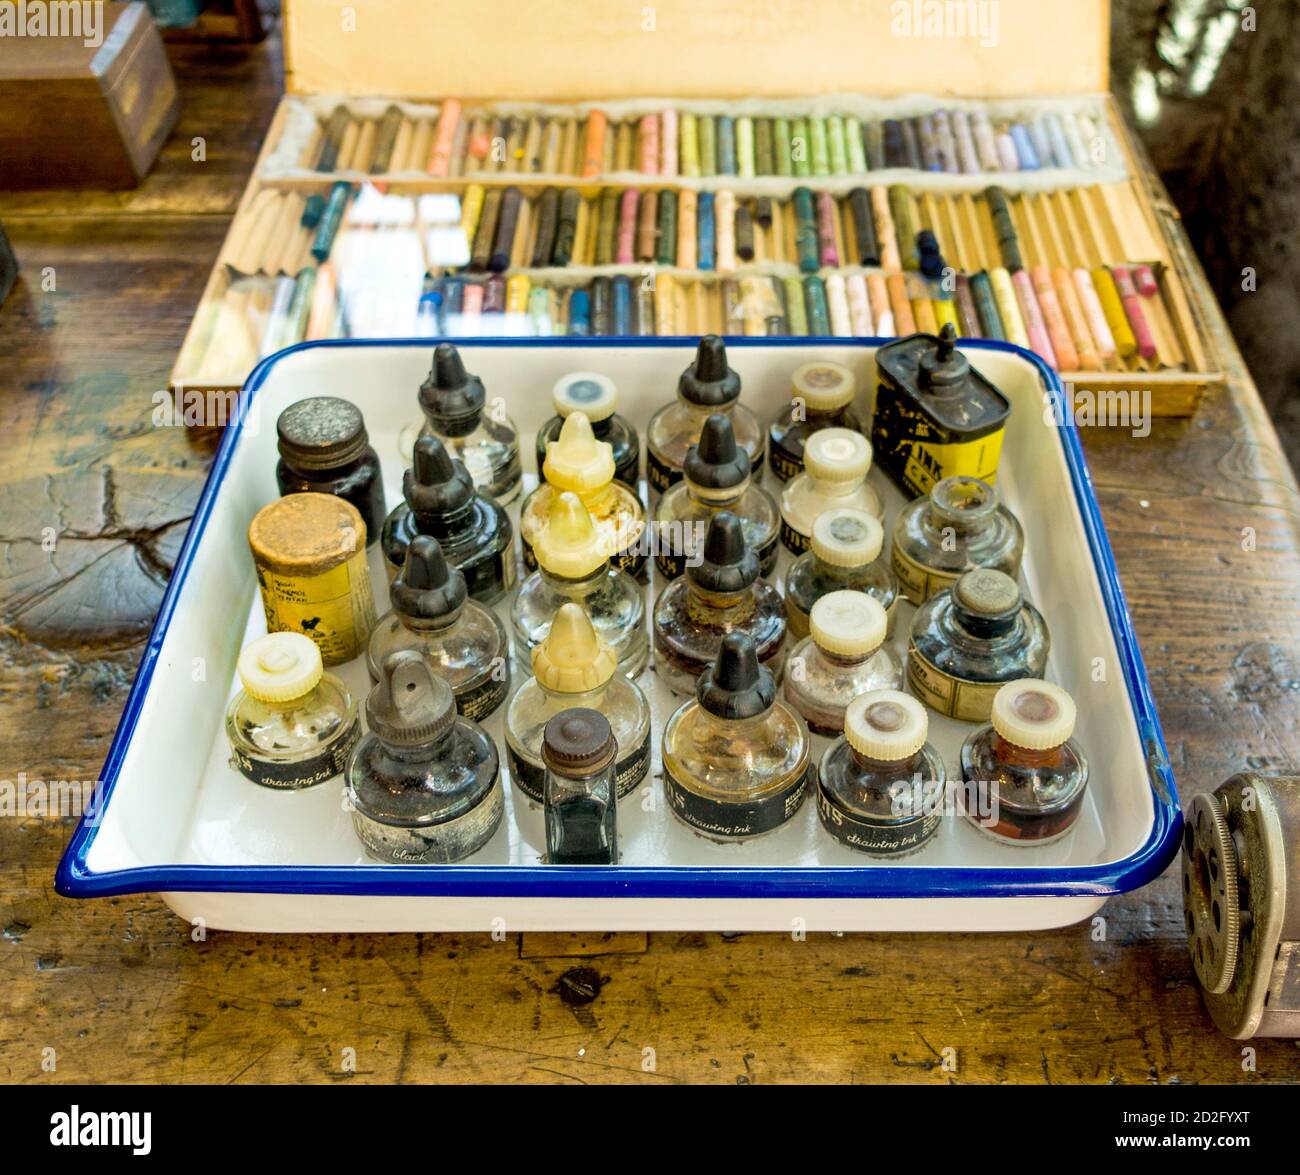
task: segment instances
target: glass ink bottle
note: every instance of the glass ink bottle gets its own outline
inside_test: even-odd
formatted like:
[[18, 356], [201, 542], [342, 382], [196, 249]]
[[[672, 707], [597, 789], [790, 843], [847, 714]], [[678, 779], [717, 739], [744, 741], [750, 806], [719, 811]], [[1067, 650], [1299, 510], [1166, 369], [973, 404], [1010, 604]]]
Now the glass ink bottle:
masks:
[[498, 755], [491, 737], [476, 723], [457, 714], [452, 690], [417, 651], [399, 649], [382, 663], [379, 679], [365, 701], [368, 734], [355, 747], [346, 772], [346, 793], [352, 807], [354, 828], [370, 857], [389, 863], [437, 864], [463, 860], [487, 844], [500, 824], [504, 808]]
[[965, 816], [985, 833], [1000, 842], [1028, 846], [1048, 843], [1066, 835], [1074, 827], [1081, 811], [1089, 773], [1087, 758], [1072, 737], [1076, 718], [1076, 704], [1066, 691], [1043, 680], [1028, 679], [1007, 683], [996, 693], [991, 710], [991, 724], [972, 733], [960, 750], [963, 781], [961, 796]]
[[[485, 411], [486, 395], [481, 378], [467, 373], [459, 352], [451, 343], [441, 343], [435, 347], [431, 372], [419, 389], [419, 402], [426, 418], [417, 435], [438, 438], [453, 457], [464, 463], [477, 489], [504, 505], [514, 500], [523, 485], [518, 430], [496, 401], [491, 409]], [[410, 426], [402, 432], [398, 442], [403, 458], [411, 459], [417, 430]]]
[[379, 457], [369, 441], [361, 411], [352, 403], [336, 397], [321, 396], [301, 400], [287, 407], [277, 418], [277, 442], [280, 457], [276, 468], [277, 484], [282, 495], [305, 492], [332, 494], [352, 503], [365, 521], [368, 544], [378, 540], [386, 511]]
[[389, 577], [394, 577], [404, 561], [409, 544], [417, 533], [437, 538], [445, 558], [463, 573], [470, 597], [488, 606], [502, 598], [515, 583], [516, 572], [512, 527], [505, 509], [494, 500], [477, 493], [466, 467], [460, 460], [451, 458], [441, 441], [433, 437], [422, 437], [416, 442], [412, 467], [405, 472], [403, 483], [404, 502], [393, 510], [384, 523], [381, 542]]
[[546, 724], [542, 744], [542, 756], [545, 764], [544, 815], [547, 843], [546, 863], [554, 865], [610, 865], [618, 863], [617, 812], [614, 777], [617, 744], [609, 722], [600, 712], [585, 708], [569, 708], [553, 716]]
[[786, 612], [790, 634], [799, 640], [808, 635], [810, 611], [818, 599], [831, 592], [853, 590], [865, 592], [877, 600], [886, 611], [889, 636], [892, 632], [899, 592], [894, 573], [880, 557], [883, 544], [883, 529], [875, 517], [863, 510], [851, 507], [842, 507], [823, 512], [813, 524], [810, 549], [796, 559], [787, 573], [785, 581]]
[[961, 575], [952, 587], [938, 593], [918, 609], [913, 618], [907, 661], [909, 686], [917, 696], [937, 712], [968, 722], [987, 722], [994, 695], [1005, 682], [1042, 675], [1049, 653], [1050, 639], [1046, 623], [1037, 609], [1023, 599], [1017, 583], [999, 570], [978, 567]]
[[951, 323], [946, 323], [938, 336], [918, 332], [880, 347], [875, 358], [879, 377], [871, 438], [880, 466], [909, 498], [926, 494], [936, 482], [952, 475], [970, 476], [992, 483], [996, 475], [1010, 401], [956, 349], [957, 334]]
[[520, 532], [525, 564], [531, 572], [538, 566], [532, 545], [548, 521], [553, 502], [561, 493], [572, 492], [579, 497], [606, 543], [613, 564], [637, 578], [643, 574], [646, 557], [641, 540], [646, 526], [645, 509], [634, 491], [614, 479], [615, 466], [611, 444], [596, 439], [586, 415], [577, 410], [566, 417], [557, 440], [548, 444], [544, 467], [545, 480], [525, 498], [520, 515]]
[[740, 520], [725, 510], [714, 516], [706, 535], [700, 563], [688, 566], [684, 575], [668, 585], [659, 595], [653, 610], [653, 636], [657, 675], [676, 693], [689, 696], [695, 692], [697, 679], [717, 657], [725, 636], [735, 631], [745, 632], [754, 642], [758, 659], [780, 680], [786, 625], [780, 593], [759, 578], [759, 563], [756, 553], [746, 545]]
[[310, 638], [298, 633], [278, 631], [252, 641], [241, 652], [236, 667], [242, 688], [231, 701], [226, 714], [226, 730], [232, 751], [232, 766], [253, 782], [276, 789], [297, 790], [314, 786], [341, 773], [360, 734], [357, 704], [342, 680], [324, 671], [320, 649]]
[[409, 545], [406, 560], [390, 587], [391, 611], [380, 620], [370, 638], [366, 664], [373, 682], [379, 679], [381, 668], [388, 656], [401, 649], [413, 649], [422, 654], [452, 689], [460, 715], [482, 722], [507, 698], [510, 681], [508, 646], [504, 627], [493, 611], [469, 599], [464, 574], [448, 565], [436, 539], [418, 534]]
[[898, 656], [884, 644], [887, 627], [886, 612], [876, 599], [860, 591], [842, 589], [821, 597], [813, 606], [810, 619], [810, 634], [792, 649], [786, 664], [785, 698], [803, 717], [813, 733], [834, 737], [843, 731], [845, 707], [860, 694], [882, 689], [901, 689], [904, 668]]
[[786, 823], [802, 805], [811, 771], [809, 739], [796, 713], [777, 698], [777, 685], [770, 671], [759, 662], [753, 640], [746, 633], [734, 632], [724, 638], [716, 661], [699, 678], [695, 699], [684, 703], [667, 722], [663, 739], [664, 783], [674, 816], [703, 836], [720, 841], [744, 840], [771, 831]]
[[877, 690], [856, 697], [845, 712], [844, 735], [823, 754], [818, 773], [818, 812], [822, 825], [840, 844], [874, 856], [896, 858], [909, 855], [926, 846], [942, 824], [947, 777], [941, 756], [928, 741], [928, 715], [923, 705], [909, 694], [894, 690]]
[[637, 676], [647, 664], [649, 645], [645, 622], [645, 593], [627, 573], [611, 565], [605, 539], [596, 529], [579, 497], [566, 491], [554, 498], [547, 525], [538, 535], [533, 549], [539, 568], [525, 579], [514, 599], [511, 611], [515, 647], [522, 665], [531, 666], [531, 651], [545, 639], [556, 614], [565, 603], [577, 603], [586, 613], [600, 638], [608, 644], [618, 659], [619, 671], [629, 678]]
[[992, 567], [1015, 579], [1019, 574], [1024, 542], [1021, 526], [1011, 511], [999, 503], [996, 491], [990, 484], [972, 477], [956, 476], [937, 481], [928, 495], [908, 503], [900, 513], [893, 529], [892, 566], [904, 593], [912, 603], [919, 605], [937, 592], [951, 586], [962, 572], [977, 567]]
[[778, 550], [780, 514], [773, 496], [752, 481], [748, 454], [737, 445], [731, 421], [720, 413], [707, 418], [697, 444], [688, 451], [684, 466], [684, 477], [661, 495], [655, 511], [656, 541], [656, 567], [667, 580], [683, 574], [687, 560], [699, 546], [710, 519], [723, 509], [739, 517], [747, 545], [758, 554], [761, 575], [769, 576], [775, 566]]
[[636, 684], [618, 673], [614, 651], [597, 635], [587, 614], [576, 603], [566, 603], [558, 610], [547, 636], [531, 655], [533, 677], [525, 681], [511, 698], [506, 717], [506, 743], [511, 776], [517, 786], [534, 801], [543, 799], [543, 770], [542, 747], [544, 730], [550, 719], [563, 710], [582, 706], [598, 711], [607, 718], [619, 745], [615, 771], [618, 796], [624, 796], [646, 777], [650, 763], [651, 712], [647, 699]]
[[679, 379], [676, 401], [660, 409], [651, 419], [647, 429], [647, 480], [654, 491], [663, 492], [683, 476], [683, 466], [690, 447], [697, 443], [707, 417], [718, 412], [730, 416], [736, 440], [749, 455], [752, 476], [760, 480], [765, 454], [765, 437], [761, 425], [750, 410], [737, 402], [741, 392], [741, 381], [736, 372], [729, 367], [723, 340], [715, 335], [706, 335], [699, 341], [696, 357]]
[[877, 493], [866, 481], [872, 458], [871, 445], [861, 433], [844, 428], [822, 429], [808, 437], [804, 447], [804, 472], [795, 477], [781, 493], [781, 540], [788, 549], [797, 556], [809, 548], [814, 521], [825, 511], [843, 507], [862, 509], [880, 521], [884, 515], [884, 507]]
[[852, 408], [857, 389], [853, 373], [841, 364], [819, 360], [801, 365], [793, 374], [791, 402], [769, 427], [770, 462], [773, 473], [784, 483], [804, 471], [803, 451], [807, 438], [816, 431], [834, 427], [859, 430], [858, 420]]
[[548, 443], [558, 439], [565, 418], [575, 411], [582, 411], [590, 421], [595, 438], [610, 444], [615, 464], [615, 478], [636, 492], [638, 487], [640, 456], [640, 443], [635, 427], [616, 411], [618, 398], [616, 386], [612, 380], [600, 373], [581, 371], [565, 375], [558, 380], [552, 389], [552, 400], [557, 414], [548, 420], [536, 434], [536, 463], [539, 479], [545, 480], [544, 465]]

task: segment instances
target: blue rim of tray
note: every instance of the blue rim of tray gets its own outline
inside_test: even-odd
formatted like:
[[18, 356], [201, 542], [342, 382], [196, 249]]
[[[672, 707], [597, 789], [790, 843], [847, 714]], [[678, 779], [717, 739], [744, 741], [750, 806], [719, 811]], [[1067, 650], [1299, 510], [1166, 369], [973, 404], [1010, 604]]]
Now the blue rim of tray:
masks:
[[[1149, 773], [1154, 819], [1146, 841], [1122, 860], [1095, 865], [1005, 868], [895, 867], [886, 865], [797, 867], [463, 865], [439, 866], [365, 864], [340, 866], [170, 864], [94, 873], [86, 862], [99, 825], [82, 817], [57, 868], [55, 890], [68, 897], [94, 897], [140, 892], [220, 892], [381, 896], [651, 899], [710, 898], [716, 899], [991, 898], [1106, 895], [1134, 890], [1158, 876], [1177, 852], [1182, 820], [1176, 788], [1144, 666], [1078, 434], [1058, 376], [1038, 355], [1006, 342], [964, 339], [962, 349], [1008, 352], [1035, 367], [1065, 425], [1058, 428], [1071, 482], [1094, 562]], [[110, 804], [175, 608], [242, 433], [243, 412], [225, 431], [155, 621], [101, 775], [100, 817]], [[686, 347], [694, 337], [560, 337], [545, 338], [455, 337], [457, 346], [547, 348]], [[345, 339], [300, 343], [264, 358], [250, 374], [242, 395], [254, 396], [278, 361], [301, 350], [322, 347], [432, 347], [437, 340], [422, 339]], [[728, 348], [812, 346], [882, 346], [888, 338], [802, 337], [727, 338]]]

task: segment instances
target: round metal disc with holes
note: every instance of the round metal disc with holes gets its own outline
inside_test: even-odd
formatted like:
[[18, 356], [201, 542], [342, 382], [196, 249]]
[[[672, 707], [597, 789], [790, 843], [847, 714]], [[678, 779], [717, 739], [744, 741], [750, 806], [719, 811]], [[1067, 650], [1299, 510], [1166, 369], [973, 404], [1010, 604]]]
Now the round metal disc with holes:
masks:
[[1198, 980], [1209, 993], [1223, 993], [1231, 986], [1237, 962], [1240, 936], [1240, 915], [1236, 848], [1222, 805], [1213, 795], [1198, 795], [1192, 801], [1185, 821], [1182, 851], [1182, 878], [1186, 926], [1190, 951]]

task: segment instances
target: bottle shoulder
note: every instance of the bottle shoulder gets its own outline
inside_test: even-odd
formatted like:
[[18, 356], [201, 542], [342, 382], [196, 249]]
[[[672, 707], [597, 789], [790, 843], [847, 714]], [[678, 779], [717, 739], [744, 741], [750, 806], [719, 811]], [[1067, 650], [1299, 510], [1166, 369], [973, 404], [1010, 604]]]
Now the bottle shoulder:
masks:
[[350, 800], [363, 815], [383, 823], [409, 827], [442, 823], [459, 817], [482, 801], [496, 783], [500, 763], [494, 743], [482, 728], [468, 719], [457, 718], [448, 736], [422, 756], [396, 756], [374, 734], [367, 734], [358, 742], [347, 769], [347, 787]]

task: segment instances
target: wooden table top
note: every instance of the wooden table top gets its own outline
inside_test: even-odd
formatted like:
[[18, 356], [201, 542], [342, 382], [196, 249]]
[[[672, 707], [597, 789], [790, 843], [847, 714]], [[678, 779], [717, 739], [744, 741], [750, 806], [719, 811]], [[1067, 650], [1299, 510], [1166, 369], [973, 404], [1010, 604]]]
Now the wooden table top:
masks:
[[[0, 821], [0, 973], [7, 995], [0, 1013], [0, 1075], [10, 1081], [634, 1081], [1176, 1082], [1297, 1081], [1300, 1055], [1294, 1042], [1256, 1041], [1255, 1072], [1244, 1070], [1242, 1045], [1217, 1035], [1201, 1005], [1185, 948], [1176, 864], [1151, 886], [1107, 903], [1102, 940], [1089, 923], [1049, 933], [1005, 935], [811, 935], [801, 943], [776, 935], [669, 934], [480, 936], [255, 936], [213, 933], [202, 942], [153, 895], [76, 902], [56, 897], [51, 883], [71, 822], [6, 814]], [[95, 780], [211, 457], [211, 445], [149, 421], [282, 88], [277, 39], [255, 48], [170, 46], [185, 98], [182, 121], [145, 185], [130, 193], [0, 194], [0, 215], [20, 258], [21, 282], [0, 312], [4, 461], [0, 778]], [[1157, 421], [1145, 440], [1103, 430], [1086, 435], [1087, 451], [1184, 801], [1243, 768], [1300, 770], [1300, 607], [1300, 496], [1257, 395], [1203, 281], [1194, 290], [1231, 377], [1190, 421]], [[583, 986], [567, 973], [585, 966], [604, 981], [594, 1001], [565, 999]], [[206, 162], [193, 160], [195, 138], [205, 140]]]

